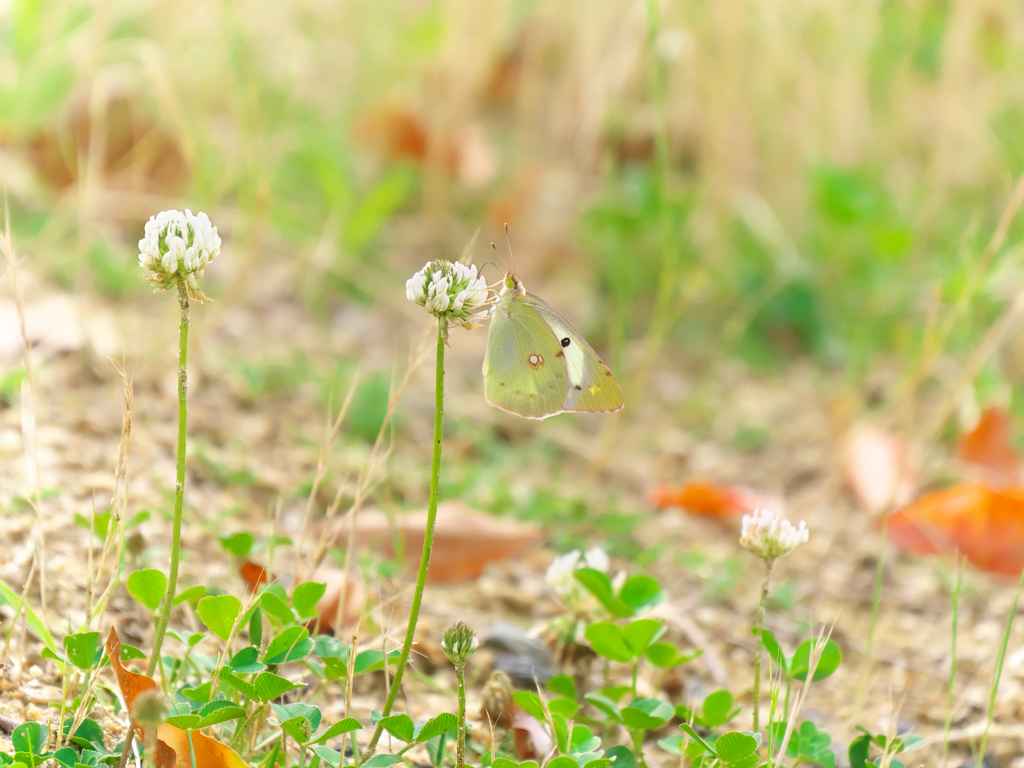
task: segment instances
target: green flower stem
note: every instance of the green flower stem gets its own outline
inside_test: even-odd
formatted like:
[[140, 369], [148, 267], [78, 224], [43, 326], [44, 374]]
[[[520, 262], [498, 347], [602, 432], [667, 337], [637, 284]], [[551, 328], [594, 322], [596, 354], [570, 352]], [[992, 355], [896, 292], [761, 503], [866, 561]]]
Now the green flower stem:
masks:
[[762, 588], [755, 633], [755, 649], [753, 695], [753, 732], [759, 733], [759, 704], [761, 669], [761, 654], [763, 645], [762, 632], [769, 588], [770, 575], [774, 560], [764, 559], [766, 574]]
[[[388, 717], [400, 690], [401, 682], [408, 660], [418, 619], [432, 549], [437, 508], [442, 442], [444, 403], [444, 363], [446, 320], [439, 318], [436, 357], [434, 439], [429, 500], [423, 547], [405, 638], [387, 699], [382, 710], [382, 717]], [[363, 765], [373, 754], [383, 730], [382, 721], [379, 721], [359, 764]]]
[[[185, 475], [187, 419], [187, 355], [189, 324], [189, 301], [185, 280], [178, 278], [178, 296], [180, 311], [179, 334], [178, 387], [178, 417], [176, 477], [170, 568], [162, 610], [156, 628], [153, 647], [145, 675], [152, 677], [159, 664], [161, 647], [169, 621], [175, 595], [180, 553], [180, 543]], [[129, 729], [119, 763], [119, 768], [126, 768], [131, 751], [135, 729]]]
[[456, 760], [456, 768], [464, 768], [465, 760], [466, 724], [466, 700], [464, 670], [464, 666], [456, 666], [457, 684], [458, 706], [458, 730]]
[[642, 768], [647, 768], [647, 766], [643, 752], [643, 731], [640, 729], [630, 731], [633, 739], [634, 753], [638, 765]]
[[161, 647], [168, 626], [174, 599], [179, 566], [185, 473], [187, 420], [187, 358], [189, 323], [189, 300], [184, 279], [178, 279], [178, 296], [180, 311], [178, 375], [178, 414], [176, 479], [170, 560], [170, 568], [162, 611], [156, 629], [153, 647], [146, 674], [152, 677], [159, 664]]

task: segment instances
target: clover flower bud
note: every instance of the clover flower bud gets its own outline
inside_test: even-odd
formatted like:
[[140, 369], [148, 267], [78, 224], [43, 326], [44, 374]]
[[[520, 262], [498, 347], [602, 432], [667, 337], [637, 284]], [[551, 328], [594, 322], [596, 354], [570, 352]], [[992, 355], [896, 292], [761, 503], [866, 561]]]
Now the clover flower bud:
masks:
[[139, 725], [146, 729], [156, 729], [165, 722], [168, 712], [167, 702], [163, 695], [156, 689], [150, 689], [139, 694], [136, 698], [131, 709], [131, 716]]
[[478, 646], [478, 640], [473, 629], [465, 622], [460, 620], [447, 628], [444, 632], [442, 642], [442, 649], [448, 659], [458, 668], [464, 667], [469, 658], [475, 651]]
[[477, 267], [440, 260], [436, 260], [427, 264], [406, 282], [406, 295], [409, 300], [423, 307], [429, 312], [444, 321], [470, 329], [478, 327], [472, 314], [486, 305], [488, 292], [485, 279], [477, 275]]
[[196, 279], [202, 277], [206, 266], [220, 253], [221, 239], [205, 213], [194, 214], [190, 211], [167, 210], [151, 217], [145, 226], [145, 236], [139, 242], [139, 263], [149, 283], [154, 286], [156, 291], [164, 291], [177, 286], [179, 281], [183, 281], [190, 298], [202, 301], [209, 300], [199, 291]]
[[761, 509], [742, 517], [740, 544], [750, 552], [764, 560], [771, 561], [788, 554], [798, 545], [809, 540], [809, 532], [803, 520], [796, 528], [788, 521], [777, 516], [769, 510]]

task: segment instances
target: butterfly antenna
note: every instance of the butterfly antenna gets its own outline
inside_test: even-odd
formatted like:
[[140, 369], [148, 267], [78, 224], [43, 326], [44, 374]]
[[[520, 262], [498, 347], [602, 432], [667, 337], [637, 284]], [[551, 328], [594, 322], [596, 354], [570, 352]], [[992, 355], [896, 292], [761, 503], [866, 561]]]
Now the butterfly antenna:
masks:
[[515, 275], [514, 260], [514, 256], [512, 252], [511, 247], [509, 233], [509, 229], [507, 221], [504, 226], [506, 237], [507, 245], [512, 265], [512, 271]]
[[[481, 266], [481, 273], [484, 266], [490, 265], [494, 267], [495, 268], [499, 268], [495, 262], [489, 260], [482, 265]], [[503, 275], [505, 273], [502, 273], [502, 277]]]
[[497, 250], [497, 249], [493, 240], [490, 244], [492, 248], [499, 257], [505, 267], [506, 272], [510, 271], [509, 265]]

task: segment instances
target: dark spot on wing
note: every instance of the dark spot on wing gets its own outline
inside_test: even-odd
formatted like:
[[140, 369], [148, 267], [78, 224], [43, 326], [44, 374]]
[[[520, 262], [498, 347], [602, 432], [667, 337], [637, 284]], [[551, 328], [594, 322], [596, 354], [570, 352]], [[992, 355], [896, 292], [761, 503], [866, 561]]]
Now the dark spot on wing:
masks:
[[504, 387], [505, 385], [506, 387], [506, 383], [504, 382], [500, 382], [500, 386]]
[[564, 355], [564, 354], [560, 349], [557, 353], [556, 351], [556, 357], [563, 357]]
[[582, 386], [578, 384], [576, 385], [574, 385], [574, 387], [577, 391], [581, 391], [582, 390]]
[[569, 337], [565, 337], [561, 339], [561, 346], [564, 348], [569, 346], [571, 342]]

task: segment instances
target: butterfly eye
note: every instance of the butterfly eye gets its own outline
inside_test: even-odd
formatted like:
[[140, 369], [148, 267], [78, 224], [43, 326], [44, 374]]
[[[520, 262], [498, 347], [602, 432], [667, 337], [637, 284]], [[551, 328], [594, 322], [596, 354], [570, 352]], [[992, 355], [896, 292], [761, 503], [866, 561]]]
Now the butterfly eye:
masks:
[[512, 289], [515, 287], [515, 282], [513, 279], [509, 278], [510, 279], [506, 279], [505, 284], [507, 288]]

